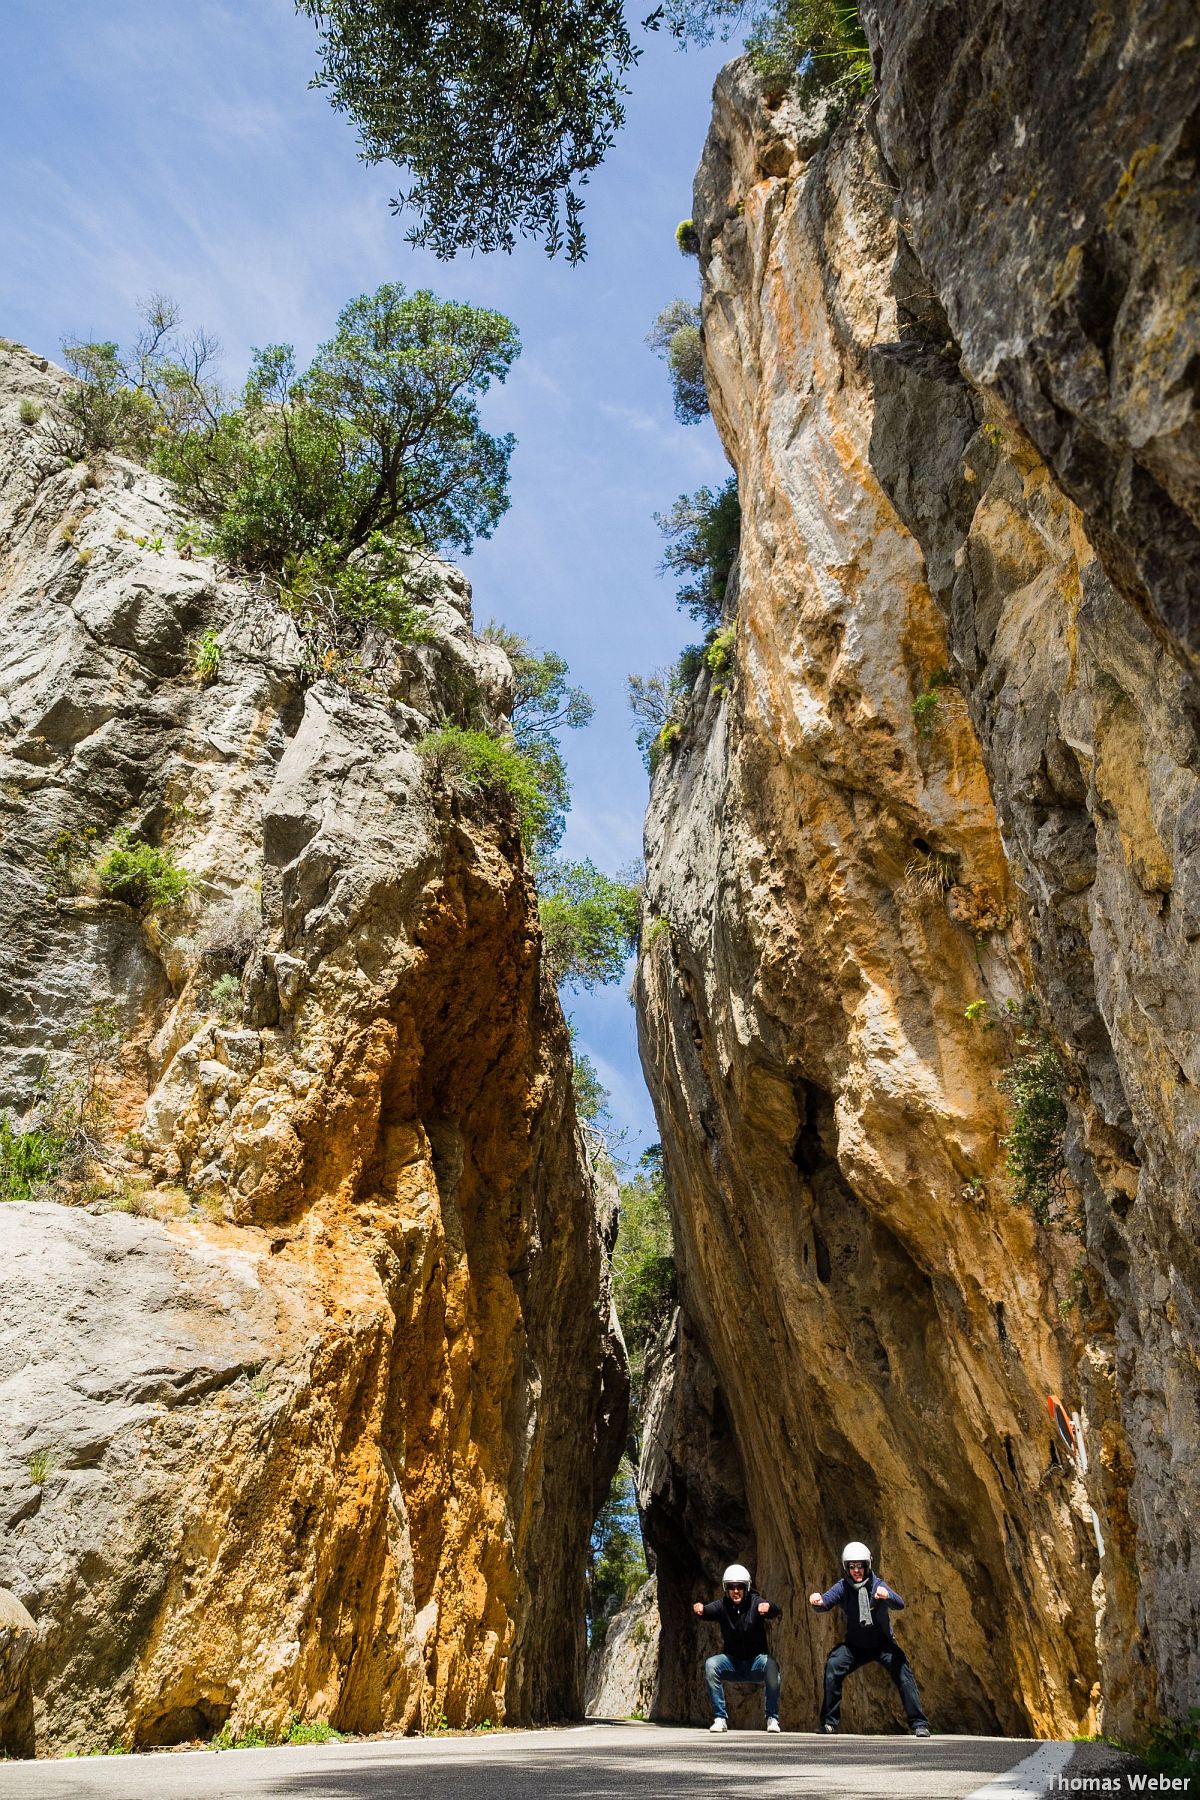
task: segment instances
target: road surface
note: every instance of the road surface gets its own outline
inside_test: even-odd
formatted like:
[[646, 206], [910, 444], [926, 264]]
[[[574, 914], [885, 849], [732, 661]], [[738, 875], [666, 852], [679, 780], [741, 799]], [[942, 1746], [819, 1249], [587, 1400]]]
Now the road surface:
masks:
[[0, 1763], [0, 1800], [284, 1800], [558, 1800], [811, 1800], [1011, 1800], [1038, 1800], [1072, 1791], [1059, 1785], [1078, 1746], [990, 1738], [843, 1735], [832, 1739], [804, 1733], [731, 1732], [725, 1735], [635, 1723], [593, 1722], [559, 1729], [216, 1752], [206, 1751]]

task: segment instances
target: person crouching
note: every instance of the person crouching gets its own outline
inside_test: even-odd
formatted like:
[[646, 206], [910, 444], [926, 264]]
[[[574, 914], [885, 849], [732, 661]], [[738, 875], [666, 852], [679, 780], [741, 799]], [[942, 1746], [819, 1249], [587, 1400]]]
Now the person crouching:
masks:
[[931, 1732], [920, 1702], [918, 1688], [907, 1658], [893, 1636], [890, 1609], [902, 1609], [906, 1602], [875, 1575], [868, 1546], [856, 1541], [847, 1545], [842, 1554], [844, 1576], [825, 1594], [815, 1592], [808, 1597], [813, 1610], [824, 1613], [840, 1606], [844, 1613], [845, 1641], [830, 1652], [825, 1667], [820, 1730], [827, 1735], [839, 1730], [842, 1687], [847, 1675], [872, 1661], [882, 1664], [897, 1687], [910, 1728], [917, 1737], [928, 1738]]
[[778, 1733], [781, 1678], [779, 1664], [769, 1652], [765, 1622], [781, 1617], [781, 1609], [752, 1590], [750, 1572], [737, 1563], [724, 1570], [722, 1598], [706, 1603], [695, 1601], [692, 1612], [699, 1618], [720, 1625], [724, 1652], [707, 1658], [703, 1670], [714, 1714], [711, 1731], [723, 1732], [729, 1728], [723, 1684], [727, 1680], [763, 1684], [766, 1730]]

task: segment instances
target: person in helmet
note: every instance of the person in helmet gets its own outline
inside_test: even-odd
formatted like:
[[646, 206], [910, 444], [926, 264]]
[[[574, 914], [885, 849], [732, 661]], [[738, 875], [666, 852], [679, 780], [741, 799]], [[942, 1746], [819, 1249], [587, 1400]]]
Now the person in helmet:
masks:
[[763, 1683], [767, 1731], [779, 1732], [780, 1667], [769, 1651], [765, 1622], [781, 1617], [781, 1609], [753, 1591], [749, 1570], [735, 1563], [723, 1572], [723, 1598], [706, 1603], [695, 1601], [693, 1611], [697, 1617], [720, 1625], [724, 1651], [705, 1660], [704, 1675], [714, 1714], [711, 1731], [724, 1733], [729, 1727], [723, 1688], [724, 1680]]
[[921, 1706], [917, 1685], [907, 1658], [892, 1634], [890, 1610], [903, 1608], [906, 1602], [874, 1573], [870, 1549], [857, 1540], [846, 1545], [842, 1554], [843, 1577], [826, 1593], [813, 1592], [808, 1599], [814, 1611], [829, 1612], [840, 1605], [844, 1614], [845, 1641], [831, 1650], [825, 1665], [820, 1731], [831, 1735], [839, 1730], [842, 1687], [847, 1675], [870, 1662], [880, 1662], [896, 1685], [911, 1729], [916, 1737], [929, 1737], [929, 1726]]

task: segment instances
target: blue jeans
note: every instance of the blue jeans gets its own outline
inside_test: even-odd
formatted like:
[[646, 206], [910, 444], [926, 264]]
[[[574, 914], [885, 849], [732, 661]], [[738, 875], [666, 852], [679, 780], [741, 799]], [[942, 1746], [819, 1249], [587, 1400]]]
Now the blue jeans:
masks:
[[723, 1653], [707, 1658], [704, 1667], [704, 1675], [715, 1718], [727, 1718], [727, 1713], [722, 1685], [725, 1680], [765, 1684], [765, 1712], [767, 1719], [779, 1717], [781, 1675], [779, 1665], [773, 1657], [761, 1654], [750, 1660], [733, 1660]]

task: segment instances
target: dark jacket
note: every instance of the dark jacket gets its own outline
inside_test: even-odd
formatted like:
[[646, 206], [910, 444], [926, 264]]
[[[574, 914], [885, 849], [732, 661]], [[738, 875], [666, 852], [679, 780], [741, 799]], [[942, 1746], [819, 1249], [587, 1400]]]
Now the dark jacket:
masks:
[[[905, 1602], [886, 1581], [872, 1570], [868, 1576], [872, 1597], [872, 1627], [866, 1627], [859, 1622], [858, 1595], [853, 1582], [845, 1576], [823, 1595], [819, 1606], [814, 1611], [830, 1611], [840, 1604], [845, 1616], [845, 1640], [852, 1648], [865, 1649], [884, 1648], [893, 1638], [890, 1609], [904, 1609]], [[888, 1587], [888, 1600], [874, 1600], [874, 1591], [881, 1583]]]
[[752, 1591], [738, 1610], [727, 1596], [705, 1604], [701, 1618], [720, 1625], [724, 1653], [734, 1662], [751, 1661], [760, 1654], [770, 1655], [765, 1627], [768, 1619], [778, 1619], [781, 1615], [780, 1607], [770, 1602], [767, 1615], [759, 1615], [757, 1608], [764, 1597]]

